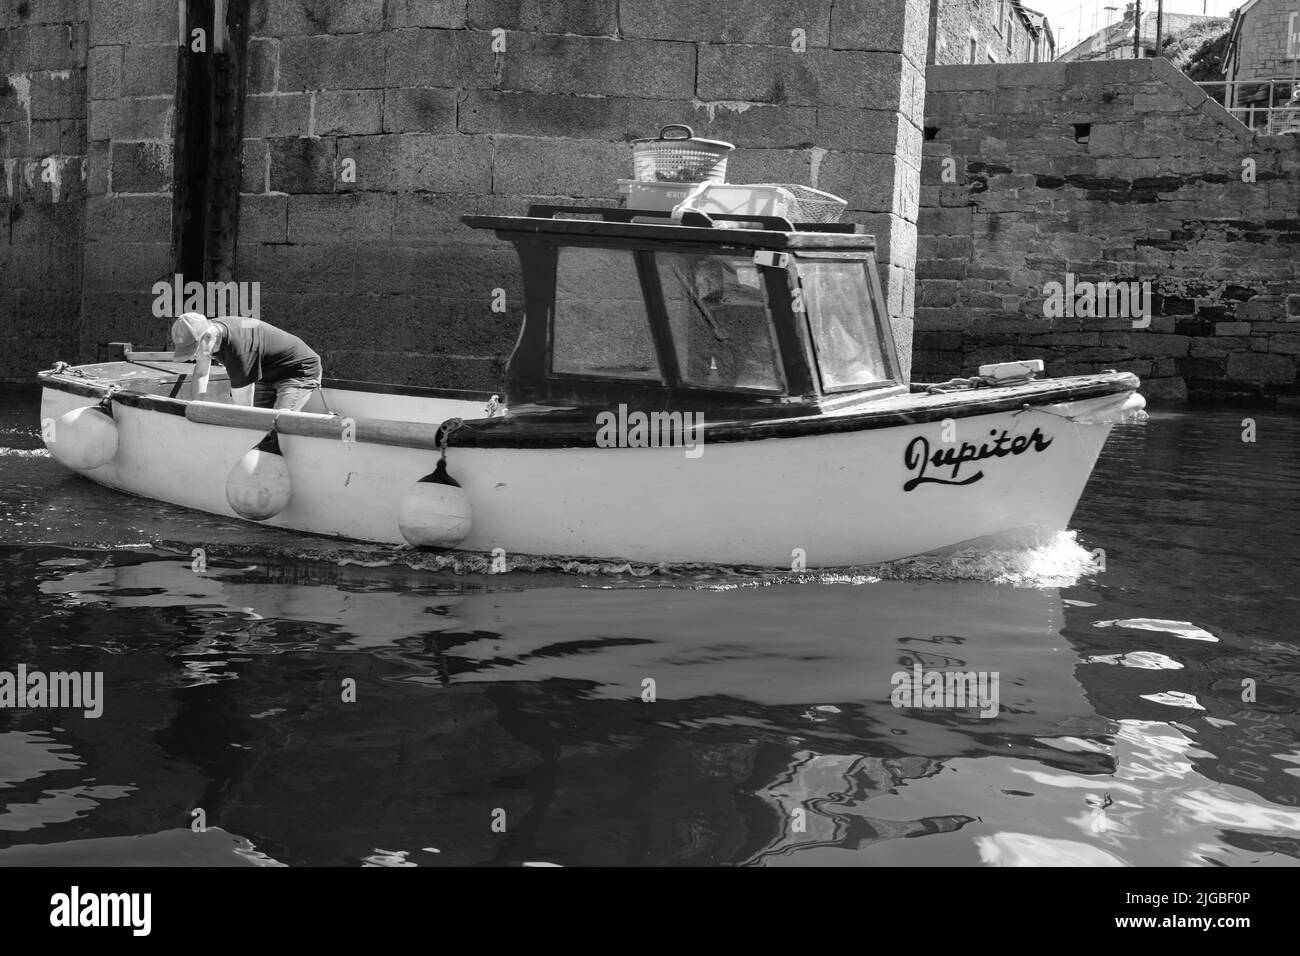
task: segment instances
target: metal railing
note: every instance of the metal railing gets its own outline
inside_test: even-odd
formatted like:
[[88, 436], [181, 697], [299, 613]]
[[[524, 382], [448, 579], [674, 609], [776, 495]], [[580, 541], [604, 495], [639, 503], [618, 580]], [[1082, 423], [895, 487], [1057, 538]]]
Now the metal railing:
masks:
[[1287, 105], [1295, 90], [1300, 87], [1300, 81], [1284, 78], [1229, 81], [1201, 81], [1197, 83], [1211, 98], [1225, 107], [1235, 118], [1254, 131], [1267, 134], [1300, 133], [1300, 108]]

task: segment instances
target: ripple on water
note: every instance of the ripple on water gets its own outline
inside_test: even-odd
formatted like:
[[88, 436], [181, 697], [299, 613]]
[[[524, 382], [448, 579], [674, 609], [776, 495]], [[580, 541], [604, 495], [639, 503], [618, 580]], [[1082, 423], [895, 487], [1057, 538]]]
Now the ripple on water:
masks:
[[1107, 620], [1094, 622], [1093, 626], [1098, 628], [1117, 627], [1139, 630], [1165, 632], [1186, 640], [1218, 642], [1218, 638], [1209, 632], [1189, 622], [1148, 619]]

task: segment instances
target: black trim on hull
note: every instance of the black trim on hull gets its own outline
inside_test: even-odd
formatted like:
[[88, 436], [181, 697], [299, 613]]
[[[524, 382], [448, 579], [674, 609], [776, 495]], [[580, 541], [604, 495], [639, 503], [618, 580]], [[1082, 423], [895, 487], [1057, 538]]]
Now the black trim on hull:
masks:
[[[1097, 376], [1081, 376], [1021, 386], [971, 390], [932, 396], [903, 396], [925, 403], [905, 408], [873, 408], [867, 403], [862, 409], [830, 415], [814, 413], [792, 418], [751, 421], [705, 421], [701, 441], [711, 444], [844, 433], [975, 417], [1136, 391], [1140, 381], [1131, 372]], [[452, 447], [499, 448], [535, 448], [594, 447], [598, 429], [596, 413], [615, 411], [609, 408], [565, 409], [561, 413], [511, 414], [508, 418], [467, 421], [449, 437]]]
[[[960, 419], [1096, 398], [1136, 391], [1140, 380], [1130, 373], [1107, 373], [1099, 375], [1043, 380], [1021, 385], [947, 392], [931, 396], [902, 396], [864, 401], [862, 408], [828, 415], [815, 405], [803, 407], [804, 414], [791, 418], [705, 420], [702, 439], [710, 444], [823, 435], [929, 423], [949, 419]], [[599, 426], [595, 417], [610, 408], [558, 408], [535, 411], [520, 411], [503, 418], [465, 420], [448, 438], [452, 447], [495, 448], [549, 448], [594, 447]], [[356, 442], [429, 449], [439, 448], [442, 427], [431, 424], [389, 422], [381, 419], [357, 419]], [[185, 417], [188, 402], [124, 389], [112, 393], [112, 401], [129, 407]], [[109, 389], [46, 371], [38, 375], [43, 386], [88, 398], [101, 399]], [[298, 413], [282, 413], [286, 433], [314, 435], [318, 429], [298, 428]], [[872, 407], [906, 398], [910, 407], [896, 408]], [[319, 437], [332, 438], [332, 430], [324, 429]], [[416, 424], [414, 429], [399, 426]]]

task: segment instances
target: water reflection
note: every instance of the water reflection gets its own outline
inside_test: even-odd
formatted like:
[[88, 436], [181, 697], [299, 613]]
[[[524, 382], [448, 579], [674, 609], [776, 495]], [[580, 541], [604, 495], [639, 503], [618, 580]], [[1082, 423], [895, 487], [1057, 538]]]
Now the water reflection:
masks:
[[[93, 655], [108, 673], [105, 719], [68, 718], [58, 738], [65, 753], [94, 753], [111, 766], [132, 750], [129, 775], [97, 774], [117, 790], [61, 795], [106, 810], [111, 802], [133, 804], [130, 818], [166, 807], [182, 821], [196, 807], [271, 860], [397, 866], [480, 863], [891, 864], [1097, 865], [1295, 862], [1295, 812], [1221, 779], [1238, 770], [1293, 776], [1294, 764], [1208, 744], [1243, 715], [1196, 685], [1212, 635], [1190, 622], [1096, 618], [1093, 602], [1063, 599], [1060, 589], [949, 582], [880, 581], [861, 585], [789, 584], [733, 589], [524, 587], [514, 578], [434, 578], [405, 571], [214, 558], [202, 573], [175, 555], [52, 551], [41, 558], [32, 588], [49, 626], [31, 653]], [[893, 707], [891, 674], [914, 668], [996, 672], [1001, 681], [998, 714]], [[1198, 717], [1159, 715], [1158, 694], [1200, 696], [1209, 725], [1170, 723]], [[1124, 633], [1162, 646], [1100, 653], [1066, 636], [1081, 631], [1095, 641]], [[179, 773], [192, 781], [177, 793], [158, 786]], [[344, 703], [344, 681], [356, 681], [356, 703]], [[147, 711], [149, 734], [130, 734]], [[492, 831], [493, 814], [504, 814], [506, 832]]]

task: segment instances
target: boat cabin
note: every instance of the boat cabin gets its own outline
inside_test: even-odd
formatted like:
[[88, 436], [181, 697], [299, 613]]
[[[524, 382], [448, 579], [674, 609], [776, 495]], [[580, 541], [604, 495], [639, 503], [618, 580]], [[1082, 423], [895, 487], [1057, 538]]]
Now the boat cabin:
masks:
[[666, 212], [582, 206], [533, 205], [526, 216], [466, 216], [463, 221], [515, 244], [524, 278], [525, 320], [507, 369], [506, 400], [510, 406], [594, 407], [623, 402], [645, 409], [733, 408], [736, 412], [805, 414], [869, 397], [906, 392], [881, 291], [873, 238], [851, 224], [795, 224], [780, 218], [686, 213], [679, 223]]

